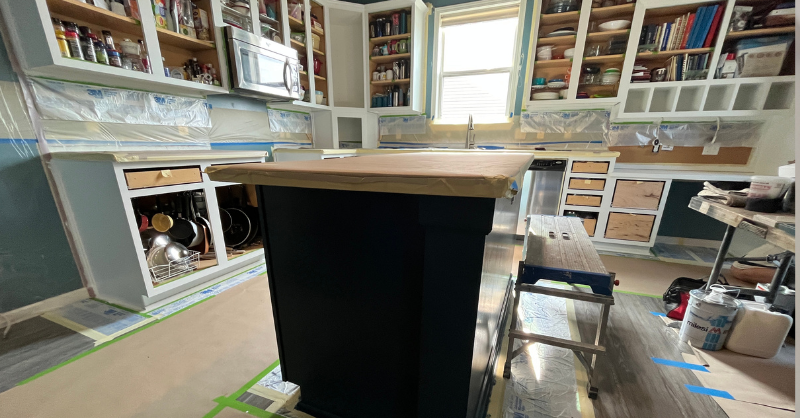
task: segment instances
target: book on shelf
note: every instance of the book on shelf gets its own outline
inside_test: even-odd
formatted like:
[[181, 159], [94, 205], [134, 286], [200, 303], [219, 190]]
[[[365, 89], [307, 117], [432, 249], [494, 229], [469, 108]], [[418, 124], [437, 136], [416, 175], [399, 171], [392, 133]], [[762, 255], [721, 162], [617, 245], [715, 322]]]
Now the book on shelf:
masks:
[[668, 61], [666, 66], [667, 72], [666, 81], [680, 81], [702, 79], [706, 77], [707, 73], [707, 68], [709, 61], [709, 53], [701, 54], [683, 54], [672, 56]]
[[714, 36], [719, 29], [723, 13], [723, 7], [719, 5], [700, 6], [695, 13], [688, 13], [677, 18], [672, 22], [667, 22], [659, 24], [650, 24], [643, 26], [639, 41], [640, 51], [652, 50], [657, 52], [710, 47], [714, 42]]

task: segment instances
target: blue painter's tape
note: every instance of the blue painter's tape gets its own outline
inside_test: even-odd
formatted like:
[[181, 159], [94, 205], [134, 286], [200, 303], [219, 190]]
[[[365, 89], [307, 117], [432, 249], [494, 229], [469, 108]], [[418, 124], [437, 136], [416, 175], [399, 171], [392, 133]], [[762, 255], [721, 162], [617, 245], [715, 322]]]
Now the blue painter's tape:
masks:
[[710, 372], [707, 368], [701, 365], [693, 364], [685, 362], [664, 359], [652, 357], [650, 358], [657, 364], [694, 370], [706, 372]]
[[650, 311], [651, 314], [657, 316], [664, 317], [668, 316], [665, 313]]
[[686, 388], [691, 392], [705, 395], [714, 396], [727, 399], [736, 400], [729, 392], [725, 391], [707, 388], [701, 386], [697, 386], [685, 384]]
[[35, 139], [26, 139], [4, 138], [0, 138], [0, 144], [23, 144], [21, 143], [30, 144], [36, 144], [39, 142]]

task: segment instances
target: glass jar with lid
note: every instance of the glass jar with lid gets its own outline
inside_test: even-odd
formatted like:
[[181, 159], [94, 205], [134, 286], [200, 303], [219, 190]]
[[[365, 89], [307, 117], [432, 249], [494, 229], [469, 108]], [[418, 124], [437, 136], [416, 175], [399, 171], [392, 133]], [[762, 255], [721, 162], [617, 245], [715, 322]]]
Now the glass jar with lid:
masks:
[[601, 70], [599, 66], [595, 65], [588, 65], [584, 67], [584, 68], [581, 80], [581, 84], [590, 85], [597, 84], [600, 82], [601, 74], [600, 75]]

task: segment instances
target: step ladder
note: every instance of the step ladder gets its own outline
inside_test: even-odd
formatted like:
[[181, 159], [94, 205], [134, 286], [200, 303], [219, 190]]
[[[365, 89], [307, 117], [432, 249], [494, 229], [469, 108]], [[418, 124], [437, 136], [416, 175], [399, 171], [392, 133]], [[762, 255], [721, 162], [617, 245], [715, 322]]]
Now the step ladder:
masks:
[[[515, 288], [515, 297], [509, 333], [508, 353], [503, 374], [504, 378], [510, 378], [512, 360], [531, 344], [538, 343], [555, 346], [572, 350], [588, 374], [587, 390], [589, 398], [596, 399], [599, 390], [594, 384], [594, 374], [599, 356], [605, 352], [604, 342], [610, 307], [614, 304], [613, 287], [617, 283], [614, 273], [607, 272], [600, 259], [581, 222], [580, 218], [542, 215], [529, 215], [528, 220], [528, 233], [525, 238], [523, 259], [520, 263]], [[598, 320], [594, 344], [546, 336], [539, 334], [527, 333], [517, 328], [519, 302], [523, 292], [540, 294], [600, 304], [601, 308]], [[535, 285], [538, 280], [549, 280], [589, 286], [593, 293], [585, 292], [576, 287], [569, 289], [560, 289]], [[521, 347], [514, 349], [514, 340], [524, 341]]]

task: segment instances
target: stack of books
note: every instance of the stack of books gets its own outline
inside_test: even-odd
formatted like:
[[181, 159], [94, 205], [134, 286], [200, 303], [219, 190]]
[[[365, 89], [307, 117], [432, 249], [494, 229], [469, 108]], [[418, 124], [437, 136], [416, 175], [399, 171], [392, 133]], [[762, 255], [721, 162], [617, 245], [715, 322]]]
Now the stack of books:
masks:
[[670, 58], [666, 66], [667, 70], [666, 81], [679, 81], [705, 79], [707, 75], [707, 68], [710, 57], [707, 52], [702, 54], [687, 54], [677, 55]]
[[642, 30], [639, 41], [639, 52], [651, 51], [656, 52], [710, 47], [713, 43], [715, 35], [719, 27], [723, 13], [723, 6], [719, 5], [699, 7], [696, 13], [689, 13], [676, 19], [672, 22], [664, 23], [659, 25], [655, 24], [646, 25]]

